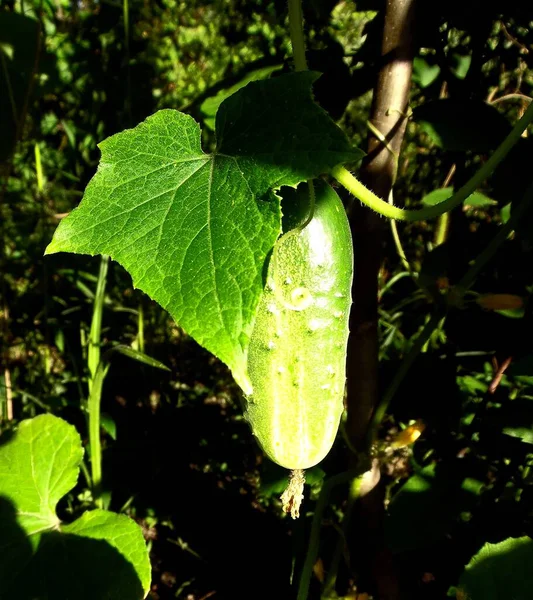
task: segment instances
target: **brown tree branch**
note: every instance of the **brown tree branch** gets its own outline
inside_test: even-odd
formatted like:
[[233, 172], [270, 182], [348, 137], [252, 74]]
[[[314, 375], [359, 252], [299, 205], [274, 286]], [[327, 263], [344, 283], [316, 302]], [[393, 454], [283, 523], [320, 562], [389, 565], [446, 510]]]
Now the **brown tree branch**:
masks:
[[[363, 206], [355, 205], [351, 215], [351, 221], [355, 252], [355, 277], [352, 291], [353, 303], [350, 325], [351, 331], [348, 360], [348, 410], [347, 433], [353, 446], [363, 451], [369, 420], [379, 396], [378, 381], [377, 291], [378, 274], [382, 256], [384, 221], [380, 216]], [[368, 140], [368, 153], [360, 173], [361, 180], [373, 191], [383, 199], [387, 199], [396, 177], [397, 163], [395, 156], [399, 155], [405, 131], [413, 57], [412, 26], [415, 0], [387, 0], [382, 48], [382, 60], [374, 92], [370, 121], [387, 141], [387, 146], [370, 132]]]
[[[356, 205], [351, 215], [351, 222], [355, 253], [355, 276], [352, 290], [353, 304], [350, 325], [351, 333], [348, 352], [348, 387], [346, 432], [353, 447], [360, 452], [369, 452], [365, 442], [372, 437], [367, 434], [370, 420], [379, 399], [378, 362], [378, 275], [381, 262], [385, 220], [365, 207]], [[370, 130], [368, 141], [368, 154], [359, 175], [363, 183], [383, 199], [387, 199], [395, 180], [399, 155], [405, 131], [414, 51], [413, 30], [415, 0], [387, 0], [382, 45], [382, 58], [373, 97], [370, 122], [383, 137], [380, 141]], [[385, 546], [383, 531], [384, 503], [384, 487], [379, 482], [379, 464], [375, 459], [372, 464], [374, 487], [359, 494], [348, 534], [348, 542], [352, 564], [357, 565], [357, 572], [369, 574], [371, 578], [362, 584], [374, 590], [380, 600], [396, 600], [401, 597], [391, 555]]]

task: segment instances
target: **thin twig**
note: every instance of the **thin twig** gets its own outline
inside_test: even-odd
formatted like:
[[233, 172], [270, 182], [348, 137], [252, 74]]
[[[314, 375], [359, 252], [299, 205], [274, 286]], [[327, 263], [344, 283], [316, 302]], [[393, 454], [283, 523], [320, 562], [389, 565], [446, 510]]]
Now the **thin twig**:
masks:
[[507, 369], [510, 365], [513, 357], [509, 355], [508, 359], [507, 357], [499, 367], [495, 357], [493, 357], [493, 363], [495, 367], [495, 373], [493, 379], [490, 384], [488, 390], [489, 394], [494, 394], [496, 390], [500, 384], [504, 374]]
[[494, 104], [513, 99], [518, 99], [525, 102], [529, 105], [533, 99], [525, 94], [519, 93], [510, 93], [499, 97], [490, 101], [490, 104]]

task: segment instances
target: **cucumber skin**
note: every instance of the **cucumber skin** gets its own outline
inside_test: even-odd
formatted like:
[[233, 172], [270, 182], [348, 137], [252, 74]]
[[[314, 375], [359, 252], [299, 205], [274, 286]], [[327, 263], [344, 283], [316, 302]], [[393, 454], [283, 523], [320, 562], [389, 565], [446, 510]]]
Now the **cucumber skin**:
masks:
[[312, 220], [303, 230], [293, 229], [278, 239], [268, 269], [266, 286], [260, 301], [248, 353], [248, 370], [253, 389], [252, 395], [247, 397], [245, 415], [266, 456], [287, 469], [307, 469], [321, 461], [333, 446], [343, 409], [349, 317], [353, 271], [353, 248], [349, 224], [342, 202], [332, 188], [323, 182], [315, 182], [315, 210]]

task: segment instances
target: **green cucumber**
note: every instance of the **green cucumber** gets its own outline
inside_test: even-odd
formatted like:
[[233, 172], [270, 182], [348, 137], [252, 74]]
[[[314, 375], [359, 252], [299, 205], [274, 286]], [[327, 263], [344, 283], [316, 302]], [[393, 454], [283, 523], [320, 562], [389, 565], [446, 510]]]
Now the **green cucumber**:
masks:
[[[295, 227], [280, 237], [275, 245], [268, 269], [266, 283], [259, 305], [248, 353], [248, 370], [253, 390], [246, 403], [246, 418], [265, 453], [273, 461], [284, 467], [298, 472], [311, 467], [323, 459], [331, 448], [335, 439], [343, 409], [349, 312], [351, 304], [351, 287], [353, 272], [353, 248], [348, 220], [342, 202], [332, 188], [323, 181], [315, 181], [315, 204], [312, 219], [303, 227]], [[305, 184], [295, 195], [297, 200], [306, 197], [306, 206], [309, 211], [309, 195]], [[287, 211], [285, 199], [282, 210]]]

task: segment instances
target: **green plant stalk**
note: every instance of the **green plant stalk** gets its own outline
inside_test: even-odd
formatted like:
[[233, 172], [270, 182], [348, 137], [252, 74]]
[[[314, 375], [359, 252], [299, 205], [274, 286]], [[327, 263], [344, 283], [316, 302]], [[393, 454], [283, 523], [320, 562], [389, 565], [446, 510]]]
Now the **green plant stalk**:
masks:
[[[394, 219], [390, 219], [390, 224], [391, 232], [396, 250], [399, 257], [404, 267], [408, 273], [412, 277], [416, 277], [409, 263], [404, 250], [401, 240], [396, 222]], [[393, 206], [393, 194], [392, 189], [389, 195], [389, 204]]]
[[93, 378], [88, 404], [89, 420], [89, 440], [91, 457], [91, 470], [93, 493], [93, 497], [97, 506], [101, 508], [103, 507], [101, 496], [102, 470], [102, 455], [100, 433], [100, 427], [101, 421], [100, 414], [102, 386], [109, 367], [108, 361], [105, 358], [100, 361]]
[[125, 109], [129, 119], [131, 122], [131, 116], [132, 96], [130, 62], [130, 30], [129, 7], [129, 0], [123, 0], [123, 10], [124, 32], [124, 42], [126, 66], [126, 92]]
[[106, 281], [109, 262], [109, 256], [103, 255], [100, 262], [100, 266], [93, 306], [93, 312], [89, 337], [88, 354], [89, 381], [88, 385], [89, 389], [89, 394], [91, 394], [98, 367], [100, 363], [101, 347], [101, 331], [105, 291]]
[[[295, 71], [307, 71], [308, 67], [305, 54], [305, 39], [303, 29], [303, 16], [301, 0], [289, 0], [288, 4], [289, 20], [289, 27], [294, 61]], [[310, 206], [309, 215], [305, 222], [301, 227], [303, 230], [309, 223], [313, 217], [315, 205], [315, 196], [313, 183], [310, 179], [308, 183], [310, 199]]]
[[392, 277], [381, 287], [380, 292], [380, 298], [382, 298], [385, 293], [399, 280], [410, 275], [406, 272], [399, 272]]
[[403, 266], [410, 275], [414, 274], [413, 273], [411, 267], [407, 259], [399, 234], [397, 226], [395, 220], [391, 219], [390, 223], [391, 231], [392, 236], [397, 253]]
[[469, 181], [464, 184], [455, 194], [448, 199], [436, 205], [416, 210], [407, 210], [396, 207], [381, 199], [368, 189], [347, 170], [342, 166], [337, 166], [331, 171], [331, 175], [342, 185], [359, 200], [373, 210], [386, 217], [398, 220], [409, 221], [417, 221], [435, 218], [449, 211], [458, 206], [479, 187], [482, 182], [490, 176], [520, 138], [522, 134], [533, 120], [533, 103], [531, 103], [524, 114], [514, 126], [510, 133], [491, 156]]
[[123, 0], [123, 14], [124, 26], [125, 42], [125, 46], [128, 57], [129, 57], [129, 38], [130, 34], [129, 19], [129, 0]]
[[[50, 375], [52, 368], [52, 358], [50, 352], [50, 347], [48, 323], [48, 275], [47, 262], [43, 260], [43, 293], [44, 305], [43, 309], [44, 317], [45, 336], [44, 355], [44, 370], [46, 375]], [[46, 208], [44, 196], [44, 183], [43, 164], [41, 158], [41, 151], [39, 144], [35, 144], [33, 148], [35, 156], [35, 175], [37, 179], [37, 200], [41, 205], [41, 217], [44, 221], [46, 217]], [[41, 239], [44, 246], [45, 242], [46, 229], [43, 226]]]
[[[404, 267], [409, 274], [414, 278], [414, 274], [408, 261], [402, 244], [397, 225], [395, 220], [391, 218], [390, 223], [391, 232], [397, 253]], [[369, 121], [367, 121], [367, 126], [375, 137], [377, 138], [390, 153], [394, 160], [396, 166], [395, 171], [396, 173], [399, 158], [397, 153], [393, 150], [385, 136]], [[393, 206], [393, 191], [391, 188], [388, 200], [389, 205]]]
[[395, 152], [386, 138], [372, 123], [371, 121], [367, 120], [367, 127], [372, 133], [381, 143], [389, 152], [393, 158], [395, 162], [397, 168], [399, 158], [398, 154]]
[[337, 474], [328, 479], [323, 485], [314, 511], [308, 548], [306, 556], [300, 577], [298, 590], [296, 600], [307, 600], [310, 583], [313, 572], [313, 568], [318, 556], [320, 532], [323, 514], [328, 504], [331, 492], [336, 486], [347, 483], [360, 476], [359, 470], [352, 470]]
[[[439, 217], [435, 227], [434, 236], [434, 247], [441, 245], [447, 241], [451, 222], [451, 213], [445, 213]], [[454, 163], [451, 167], [441, 187], [445, 188], [449, 186], [456, 172], [456, 164]]]
[[[49, 375], [51, 371], [52, 363], [50, 351], [48, 328], [48, 301], [47, 278], [47, 263], [43, 260], [43, 289], [44, 307], [43, 311], [45, 316], [44, 320], [45, 326], [45, 341], [44, 354], [45, 374]], [[45, 219], [45, 202], [43, 197], [44, 187], [44, 179], [40, 149], [37, 143], [34, 146], [35, 167], [37, 184], [37, 199], [41, 204], [41, 218]], [[44, 238], [45, 230], [46, 229], [42, 228], [42, 242], [45, 242]]]
[[87, 486], [92, 489], [92, 481], [91, 476], [87, 467], [85, 460], [82, 460], [80, 464], [80, 470], [82, 473], [86, 481]]
[[103, 381], [107, 372], [107, 366], [101, 359], [101, 331], [107, 273], [109, 262], [109, 256], [102, 255], [93, 306], [93, 312], [89, 337], [88, 356], [89, 377], [88, 381], [89, 395], [88, 407], [89, 429], [89, 437], [93, 491], [93, 496], [97, 505], [101, 508], [103, 507], [100, 496], [101, 492], [102, 468], [101, 459], [102, 461], [100, 433], [100, 414], [101, 396]]
[[289, 0], [288, 3], [289, 25], [290, 36], [292, 45], [292, 49], [294, 61], [296, 71], [304, 71], [308, 69], [305, 53], [305, 39], [303, 29], [303, 14], [301, 0]]
[[34, 146], [35, 164], [37, 183], [37, 188], [39, 193], [42, 194], [44, 190], [44, 179], [42, 165], [41, 155], [39, 146], [36, 143]]
[[435, 231], [434, 242], [434, 246], [436, 247], [443, 244], [447, 240], [450, 222], [450, 213], [448, 212], [441, 215], [438, 219], [437, 225]]
[[145, 348], [144, 325], [144, 311], [143, 304], [142, 300], [139, 304], [138, 313], [138, 324], [137, 345], [137, 349], [141, 352], [145, 353]]
[[350, 520], [353, 513], [354, 506], [360, 495], [361, 484], [364, 474], [360, 474], [350, 482], [349, 490], [348, 505], [344, 513], [344, 520], [342, 526], [341, 538], [337, 544], [335, 549], [324, 585], [323, 590], [322, 598], [336, 598], [335, 590], [338, 570], [345, 546], [345, 541], [349, 532]]

